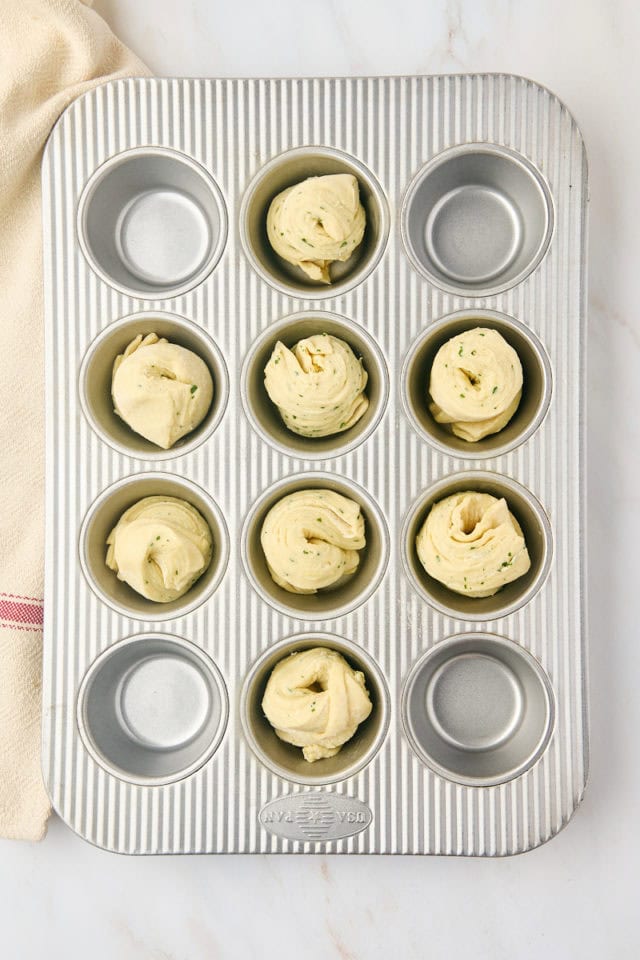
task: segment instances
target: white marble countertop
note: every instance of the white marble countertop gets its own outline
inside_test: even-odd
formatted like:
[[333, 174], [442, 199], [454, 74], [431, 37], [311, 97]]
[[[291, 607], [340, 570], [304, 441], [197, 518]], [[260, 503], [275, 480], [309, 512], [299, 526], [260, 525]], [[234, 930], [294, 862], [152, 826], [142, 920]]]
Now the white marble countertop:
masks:
[[474, 0], [427, 3], [423, 0], [327, 0], [323, 3], [189, 0], [96, 0], [95, 7], [157, 74], [195, 76], [328, 75], [502, 71], [525, 75], [550, 87], [567, 104], [583, 130], [589, 156], [591, 184], [589, 294], [588, 500], [591, 709], [591, 776], [584, 803], [568, 828], [546, 846], [518, 858], [500, 861], [405, 858], [225, 857], [136, 859], [119, 857], [91, 848], [54, 818], [46, 841], [38, 846], [0, 841], [0, 954], [8, 960], [55, 957], [109, 960], [302, 957], [306, 960], [439, 957], [632, 960], [640, 955], [637, 864], [639, 854], [640, 733], [640, 630], [632, 600], [638, 587], [640, 428], [640, 327], [635, 289], [640, 260], [639, 125], [634, 97], [639, 87], [640, 7], [634, 0]]

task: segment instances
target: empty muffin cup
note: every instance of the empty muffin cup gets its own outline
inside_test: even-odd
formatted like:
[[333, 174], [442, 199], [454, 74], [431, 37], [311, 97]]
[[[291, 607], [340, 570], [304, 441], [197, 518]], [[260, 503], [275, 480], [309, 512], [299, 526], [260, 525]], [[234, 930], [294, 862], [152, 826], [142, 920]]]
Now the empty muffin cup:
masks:
[[78, 233], [81, 249], [95, 272], [107, 283], [127, 295], [144, 299], [163, 299], [180, 295], [201, 283], [218, 262], [225, 244], [227, 231], [227, 216], [220, 189], [207, 171], [199, 164], [185, 155], [161, 147], [140, 147], [114, 156], [99, 167], [87, 184], [81, 197], [78, 210]]
[[[194, 610], [210, 597], [217, 588], [225, 572], [229, 554], [229, 537], [223, 516], [219, 508], [207, 493], [190, 481], [170, 474], [158, 473], [144, 473], [122, 479], [106, 489], [91, 505], [82, 524], [79, 536], [79, 547], [81, 567], [90, 586], [100, 599], [118, 613], [134, 619], [149, 621], [162, 621], [182, 616]], [[184, 595], [170, 602], [156, 602], [141, 595], [120, 579], [106, 564], [107, 538], [125, 511], [139, 501], [148, 496], [162, 496], [178, 498], [187, 501], [200, 513], [208, 525], [212, 536], [212, 554], [209, 566]]]
[[[382, 417], [388, 397], [389, 383], [387, 368], [379, 347], [370, 335], [359, 325], [336, 314], [320, 311], [311, 313], [307, 311], [291, 315], [269, 326], [252, 346], [244, 363], [241, 376], [241, 391], [245, 409], [252, 425], [259, 435], [279, 451], [298, 458], [321, 459], [341, 455], [355, 448], [372, 433]], [[287, 428], [276, 406], [269, 397], [264, 385], [264, 370], [278, 340], [291, 349], [300, 339], [323, 333], [342, 339], [349, 345], [357, 358], [361, 358], [368, 377], [365, 393], [369, 401], [368, 409], [353, 426], [342, 432], [323, 437], [307, 437], [299, 435]]]
[[[389, 554], [389, 536], [385, 521], [379, 508], [371, 496], [361, 487], [353, 482], [328, 473], [308, 472], [284, 479], [271, 486], [252, 506], [244, 523], [241, 538], [242, 559], [250, 582], [259, 595], [276, 610], [284, 614], [301, 620], [318, 621], [337, 618], [355, 609], [367, 600], [378, 587], [387, 566]], [[261, 531], [266, 515], [275, 504], [287, 495], [310, 489], [326, 489], [334, 491], [354, 501], [360, 506], [365, 524], [366, 547], [358, 552], [359, 562], [356, 571], [343, 582], [312, 594], [300, 594], [289, 592], [275, 582], [270, 573], [261, 543]]]
[[548, 744], [553, 728], [555, 715], [553, 690], [545, 671], [533, 656], [513, 641], [487, 634], [474, 633], [459, 635], [436, 644], [413, 666], [403, 690], [401, 710], [403, 723], [408, 740], [418, 757], [439, 776], [468, 786], [491, 786], [508, 781], [524, 773], [539, 759]]
[[416, 270], [431, 283], [448, 292], [463, 296], [490, 296], [515, 286], [527, 277], [541, 261], [549, 244], [553, 228], [553, 204], [548, 186], [536, 168], [522, 156], [507, 148], [485, 143], [458, 145], [438, 155], [423, 167], [409, 187], [402, 208], [402, 233], [407, 253]]
[[[321, 633], [307, 633], [284, 639], [270, 646], [251, 667], [242, 688], [240, 705], [241, 719], [244, 733], [253, 752], [268, 769], [282, 778], [302, 784], [313, 785], [329, 784], [354, 775], [371, 761], [383, 742], [389, 723], [389, 693], [381, 671], [371, 656], [353, 642], [331, 634]], [[343, 655], [352, 668], [362, 672], [372, 705], [372, 710], [368, 718], [359, 725], [353, 737], [345, 743], [336, 755], [309, 763], [304, 758], [301, 748], [285, 742], [279, 738], [262, 710], [262, 702], [269, 677], [277, 664], [295, 652], [300, 652], [322, 646]]]
[[[550, 521], [541, 504], [526, 488], [512, 479], [496, 473], [477, 471], [468, 471], [446, 477], [434, 484], [415, 501], [405, 518], [401, 536], [403, 565], [408, 578], [424, 601], [446, 616], [462, 620], [485, 621], [507, 616], [519, 609], [531, 600], [542, 586], [550, 569], [552, 556], [552, 537]], [[531, 565], [526, 574], [505, 585], [491, 597], [471, 597], [455, 592], [428, 574], [419, 559], [416, 547], [416, 538], [434, 504], [449, 496], [464, 491], [474, 491], [505, 499], [509, 509], [520, 525], [528, 551]]]
[[161, 634], [145, 634], [117, 641], [95, 660], [84, 677], [78, 694], [77, 713], [78, 726], [86, 747], [97, 763], [119, 779], [143, 785], [159, 785], [185, 778], [196, 771], [210, 759], [221, 742], [228, 718], [228, 699], [225, 685], [219, 670], [210, 658], [194, 644], [180, 638]]
[[[190, 321], [178, 316], [159, 311], [138, 313], [113, 322], [102, 331], [87, 350], [80, 369], [80, 400], [83, 411], [89, 423], [101, 439], [120, 452], [130, 456], [158, 461], [184, 455], [194, 449], [211, 436], [219, 424], [227, 404], [229, 389], [229, 380], [226, 365], [218, 347], [203, 329]], [[114, 361], [138, 335], [144, 336], [151, 332], [191, 351], [206, 363], [213, 381], [213, 398], [208, 413], [197, 427], [179, 440], [170, 449], [165, 450], [138, 434], [115, 412], [111, 390]]]
[[[402, 394], [405, 411], [418, 433], [434, 446], [450, 456], [477, 459], [499, 456], [517, 447], [531, 437], [543, 420], [550, 402], [552, 387], [551, 365], [547, 353], [537, 337], [524, 324], [504, 314], [489, 310], [473, 309], [453, 313], [429, 325], [414, 342], [406, 357], [401, 374]], [[431, 401], [429, 386], [432, 366], [439, 349], [450, 339], [478, 327], [496, 330], [517, 353], [522, 366], [523, 379], [522, 396], [517, 409], [509, 421], [500, 431], [475, 442], [470, 442], [453, 434], [446, 424], [437, 423], [429, 409]]]
[[[240, 209], [240, 228], [242, 244], [250, 262], [262, 279], [283, 293], [293, 297], [326, 299], [340, 295], [363, 281], [375, 267], [383, 253], [389, 232], [389, 215], [388, 206], [380, 185], [371, 172], [356, 158], [333, 148], [316, 146], [308, 146], [291, 150], [272, 159], [262, 168], [248, 186]], [[309, 178], [335, 174], [351, 174], [358, 180], [360, 200], [365, 210], [366, 222], [363, 240], [346, 262], [332, 262], [330, 269], [331, 283], [316, 282], [306, 276], [301, 269], [278, 256], [268, 240], [266, 224], [268, 210], [273, 199], [284, 190]]]

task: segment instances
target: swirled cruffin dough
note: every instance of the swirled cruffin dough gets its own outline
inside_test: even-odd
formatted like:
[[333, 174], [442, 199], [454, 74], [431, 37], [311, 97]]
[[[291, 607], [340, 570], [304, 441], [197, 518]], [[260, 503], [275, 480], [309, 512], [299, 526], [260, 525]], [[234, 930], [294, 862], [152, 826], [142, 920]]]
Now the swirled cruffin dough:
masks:
[[489, 494], [468, 491], [454, 494], [434, 504], [416, 538], [416, 546], [418, 557], [426, 572], [451, 590], [466, 596], [480, 598], [494, 595], [502, 586], [523, 576], [530, 569], [530, 559], [522, 530], [503, 497], [499, 499]]
[[282, 191], [271, 202], [267, 216], [267, 235], [270, 243], [276, 253], [290, 263], [301, 268], [312, 281], [331, 283], [329, 268], [332, 262], [348, 260], [363, 239], [366, 221], [365, 211], [359, 199], [359, 188], [357, 178], [350, 174], [333, 174], [309, 178]]
[[261, 543], [269, 571], [274, 582], [289, 592], [301, 594], [313, 594], [320, 590], [338, 585], [355, 572], [359, 563], [358, 551], [366, 546], [364, 519], [359, 504], [330, 489], [305, 489], [285, 496], [270, 509], [263, 522], [261, 532]]
[[455, 336], [440, 347], [432, 364], [429, 389], [432, 400], [430, 410], [437, 423], [449, 424], [454, 435], [473, 443], [504, 428], [517, 410], [522, 394], [523, 376], [521, 363], [517, 353], [497, 330], [478, 327]]
[[213, 382], [208, 367], [197, 354], [177, 344], [171, 343], [152, 332], [146, 335], [139, 334], [116, 359], [113, 366], [112, 391], [115, 412], [137, 433], [163, 449], [169, 449], [181, 438], [200, 424], [209, 410], [213, 396]]
[[357, 422], [367, 410], [369, 402], [364, 393], [368, 378], [361, 359], [357, 359], [349, 345], [341, 339], [325, 333], [311, 336], [301, 340], [291, 349], [278, 341], [265, 368], [265, 388], [272, 402], [277, 406], [285, 424], [291, 431], [306, 437], [325, 437], [347, 430]]
[[372, 705], [362, 672], [354, 670], [339, 652], [319, 647], [291, 654], [276, 665], [268, 680], [261, 707], [279, 739], [302, 748], [304, 758], [310, 763], [336, 755], [344, 744], [353, 737], [358, 727], [371, 713]]
[[184, 595], [209, 566], [212, 555], [212, 536], [208, 524], [196, 508], [178, 497], [150, 496], [138, 501], [124, 512], [107, 539], [106, 564], [118, 577], [147, 599], [160, 603], [168, 603]]

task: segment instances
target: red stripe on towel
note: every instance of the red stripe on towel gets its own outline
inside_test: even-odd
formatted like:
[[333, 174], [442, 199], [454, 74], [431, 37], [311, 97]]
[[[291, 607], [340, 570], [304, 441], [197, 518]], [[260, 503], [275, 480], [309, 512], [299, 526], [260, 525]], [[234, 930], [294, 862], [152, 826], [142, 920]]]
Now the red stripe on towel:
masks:
[[4, 593], [0, 598], [0, 620], [6, 623], [17, 624], [27, 624], [40, 627], [43, 622], [43, 608], [42, 601], [36, 601], [29, 603], [13, 599], [8, 599]]

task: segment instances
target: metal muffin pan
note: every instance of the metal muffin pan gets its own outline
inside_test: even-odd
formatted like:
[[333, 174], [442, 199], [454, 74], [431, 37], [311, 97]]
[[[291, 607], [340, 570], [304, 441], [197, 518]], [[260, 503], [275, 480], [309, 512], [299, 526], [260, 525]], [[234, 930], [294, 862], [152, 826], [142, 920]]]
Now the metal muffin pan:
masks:
[[[52, 132], [43, 166], [47, 359], [47, 516], [43, 750], [45, 778], [55, 807], [72, 829], [100, 847], [127, 853], [246, 852], [357, 852], [497, 856], [522, 852], [550, 839], [567, 823], [582, 797], [588, 771], [584, 611], [584, 313], [587, 175], [581, 135], [567, 110], [550, 92], [525, 79], [503, 75], [332, 80], [127, 80], [103, 85], [70, 105]], [[428, 576], [416, 559], [415, 536], [431, 503], [462, 488], [504, 495], [523, 529], [532, 560], [530, 573], [490, 598], [476, 600], [454, 594]], [[334, 648], [365, 675], [373, 712], [337, 756], [308, 765], [299, 750], [279, 740], [260, 709], [267, 676], [281, 657], [314, 645]], [[355, 576], [312, 597], [287, 593], [271, 580], [259, 542], [261, 520], [280, 496], [307, 487], [339, 490], [362, 506], [367, 539]], [[135, 335], [152, 331], [192, 349], [208, 364], [214, 383], [213, 405], [204, 423], [165, 452], [138, 437], [114, 414], [110, 399], [110, 364]], [[157, 605], [137, 595], [105, 566], [106, 537], [125, 508], [155, 492], [182, 497], [198, 508], [213, 531], [212, 565], [181, 600]], [[367, 368], [369, 409], [358, 425], [332, 438], [303, 438], [286, 430], [264, 390], [262, 369], [274, 345], [325, 331], [346, 339]], [[481, 324], [499, 330], [518, 352], [524, 371], [523, 399], [511, 423], [500, 433], [469, 445], [432, 420], [428, 408], [429, 367], [437, 350], [449, 337]], [[264, 233], [268, 203], [278, 191], [310, 175], [353, 172], [367, 213], [366, 237], [349, 262], [332, 267], [332, 285], [317, 285], [273, 254]]]

